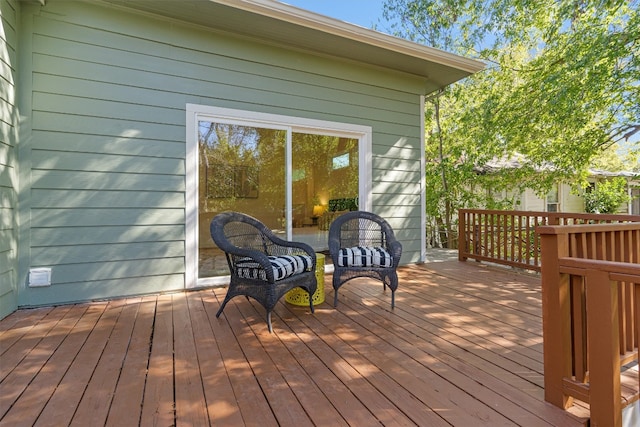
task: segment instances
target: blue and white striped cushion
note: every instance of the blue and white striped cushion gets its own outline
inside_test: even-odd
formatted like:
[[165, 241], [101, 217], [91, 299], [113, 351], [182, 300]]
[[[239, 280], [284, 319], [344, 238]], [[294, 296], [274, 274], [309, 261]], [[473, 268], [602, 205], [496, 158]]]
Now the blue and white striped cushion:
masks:
[[344, 248], [340, 249], [338, 257], [338, 266], [345, 267], [392, 267], [393, 263], [393, 260], [389, 252], [385, 249], [381, 247], [354, 247], [350, 248]]
[[[310, 270], [312, 264], [312, 260], [310, 256], [302, 255], [291, 256], [287, 255], [285, 256], [268, 256], [273, 271], [274, 277], [276, 281]], [[251, 259], [245, 259], [236, 263], [237, 270], [239, 277], [246, 278], [266, 280], [266, 272], [262, 269], [258, 263]]]

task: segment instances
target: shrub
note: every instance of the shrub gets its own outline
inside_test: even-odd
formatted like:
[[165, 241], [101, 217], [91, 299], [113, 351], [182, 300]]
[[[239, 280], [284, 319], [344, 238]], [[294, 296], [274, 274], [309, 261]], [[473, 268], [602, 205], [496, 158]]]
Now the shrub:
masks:
[[617, 212], [622, 203], [631, 201], [627, 192], [626, 185], [626, 180], [622, 177], [617, 177], [599, 182], [593, 190], [585, 192], [585, 210], [589, 213], [612, 214]]

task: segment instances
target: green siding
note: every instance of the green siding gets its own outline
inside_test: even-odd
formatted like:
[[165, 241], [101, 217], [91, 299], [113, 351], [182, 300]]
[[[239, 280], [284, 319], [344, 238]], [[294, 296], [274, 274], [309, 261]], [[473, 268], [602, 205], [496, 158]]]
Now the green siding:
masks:
[[20, 305], [35, 305], [184, 289], [185, 223], [185, 105], [191, 103], [371, 126], [373, 130], [373, 209], [388, 217], [404, 244], [403, 262], [418, 261], [420, 253], [420, 110], [419, 101], [424, 82], [416, 77], [278, 47], [107, 6], [81, 2], [49, 2], [45, 7], [25, 6], [22, 15], [30, 56], [28, 80], [21, 89], [31, 92], [30, 133], [26, 139], [30, 170], [24, 190], [29, 192], [29, 233], [25, 233], [25, 267], [53, 267], [51, 288], [25, 288], [20, 293]]
[[17, 38], [18, 6], [16, 0], [0, 0], [0, 319], [14, 311], [17, 307], [17, 285], [16, 281], [17, 263], [17, 227], [16, 222], [17, 200], [16, 150], [16, 131], [18, 120], [18, 113], [16, 105]]

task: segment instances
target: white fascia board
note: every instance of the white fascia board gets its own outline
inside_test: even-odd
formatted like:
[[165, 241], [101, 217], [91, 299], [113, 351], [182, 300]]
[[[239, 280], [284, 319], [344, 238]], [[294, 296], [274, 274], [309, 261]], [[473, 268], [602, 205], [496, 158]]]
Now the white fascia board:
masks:
[[330, 34], [423, 60], [433, 62], [452, 67], [471, 73], [478, 72], [484, 68], [485, 64], [479, 61], [467, 58], [386, 34], [309, 11], [274, 0], [209, 0], [217, 3], [222, 4], [283, 21], [324, 32]]

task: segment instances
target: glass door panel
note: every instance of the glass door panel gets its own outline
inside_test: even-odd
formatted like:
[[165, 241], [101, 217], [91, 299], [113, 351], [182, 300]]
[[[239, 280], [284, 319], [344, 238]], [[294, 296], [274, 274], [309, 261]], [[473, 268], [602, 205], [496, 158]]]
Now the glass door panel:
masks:
[[199, 186], [198, 205], [199, 250], [198, 278], [228, 275], [228, 269], [225, 256], [214, 244], [209, 233], [209, 225], [212, 218], [218, 213], [230, 210], [242, 212], [255, 217], [274, 230], [282, 230], [284, 238], [285, 214], [285, 151], [287, 132], [284, 130], [220, 123], [213, 121], [198, 121]]
[[292, 137], [292, 194], [292, 225], [292, 238], [296, 241], [302, 241], [311, 245], [317, 252], [328, 251], [328, 227], [335, 217], [346, 210], [355, 210], [358, 206], [359, 173], [358, 164], [358, 140], [319, 134], [299, 133], [293, 132]]

